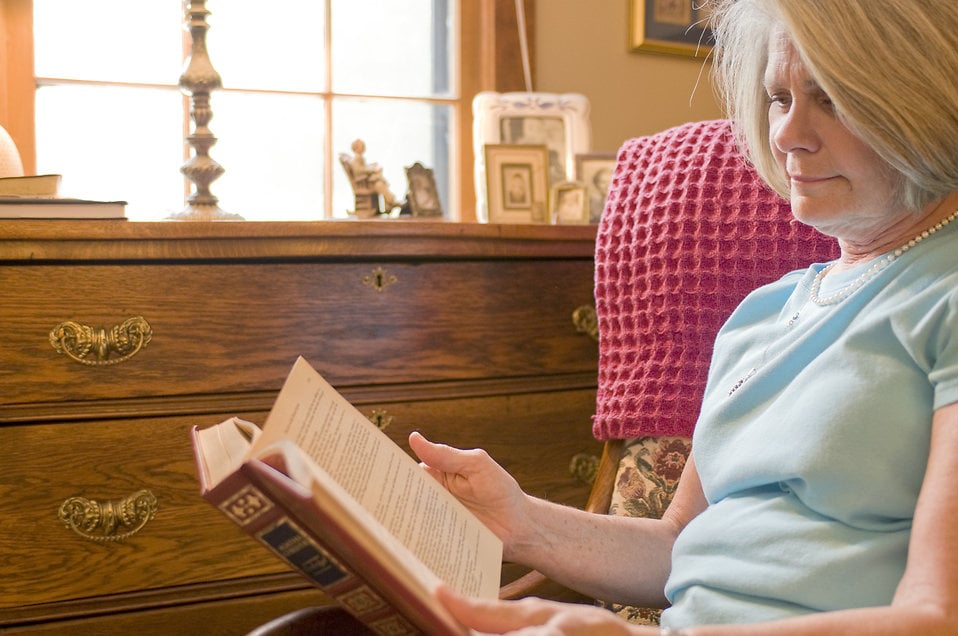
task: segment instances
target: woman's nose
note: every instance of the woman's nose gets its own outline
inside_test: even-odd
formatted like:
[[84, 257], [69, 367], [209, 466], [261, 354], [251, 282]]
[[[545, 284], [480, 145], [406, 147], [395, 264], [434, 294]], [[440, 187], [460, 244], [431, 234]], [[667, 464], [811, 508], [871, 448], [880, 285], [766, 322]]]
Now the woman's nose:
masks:
[[804, 104], [793, 102], [787, 111], [778, 114], [770, 118], [772, 142], [779, 151], [787, 153], [803, 150], [813, 152], [819, 148], [820, 138], [816, 129], [813, 110]]

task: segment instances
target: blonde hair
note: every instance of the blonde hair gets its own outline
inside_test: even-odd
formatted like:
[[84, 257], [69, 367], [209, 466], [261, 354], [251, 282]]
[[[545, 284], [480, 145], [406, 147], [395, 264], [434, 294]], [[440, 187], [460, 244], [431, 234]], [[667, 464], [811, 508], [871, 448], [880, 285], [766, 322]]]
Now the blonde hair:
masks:
[[769, 40], [775, 28], [781, 26], [791, 39], [809, 72], [831, 99], [839, 118], [900, 176], [900, 199], [913, 211], [958, 189], [958, 83], [953, 76], [958, 68], [958, 13], [952, 3], [934, 0], [713, 0], [712, 28], [716, 38], [714, 73], [717, 85], [744, 152], [760, 174], [777, 192], [787, 197], [788, 186], [773, 157], [769, 143], [768, 104], [763, 85]]

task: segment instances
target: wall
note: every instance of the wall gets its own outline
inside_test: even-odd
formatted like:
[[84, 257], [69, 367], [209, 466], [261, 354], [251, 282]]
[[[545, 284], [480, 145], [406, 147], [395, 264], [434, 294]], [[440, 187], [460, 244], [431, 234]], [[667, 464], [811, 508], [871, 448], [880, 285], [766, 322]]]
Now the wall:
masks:
[[698, 58], [629, 51], [628, 39], [629, 0], [537, 0], [535, 12], [536, 91], [561, 93], [568, 92], [582, 93], [590, 99], [593, 146], [594, 151], [615, 151], [627, 138], [653, 133], [684, 122], [722, 117], [722, 112], [714, 97], [709, 78], [710, 66]]

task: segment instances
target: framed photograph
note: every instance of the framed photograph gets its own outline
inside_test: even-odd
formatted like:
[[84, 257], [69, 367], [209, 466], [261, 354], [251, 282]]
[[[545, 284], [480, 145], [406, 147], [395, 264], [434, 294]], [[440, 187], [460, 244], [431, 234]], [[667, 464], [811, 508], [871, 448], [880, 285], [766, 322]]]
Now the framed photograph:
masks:
[[485, 173], [487, 181], [484, 188], [488, 203], [488, 221], [494, 223], [549, 223], [548, 205], [549, 193], [547, 178], [549, 155], [546, 145], [487, 144], [482, 150], [487, 168]]
[[425, 167], [419, 161], [410, 166], [405, 168], [408, 187], [407, 199], [412, 216], [425, 217], [443, 217], [443, 212], [433, 170]]
[[589, 202], [587, 188], [583, 183], [576, 181], [565, 181], [552, 186], [550, 201], [551, 215], [553, 223], [558, 225], [569, 224], [590, 224]]
[[575, 154], [589, 152], [591, 144], [591, 130], [589, 120], [590, 101], [582, 94], [520, 93], [501, 93], [486, 91], [478, 93], [473, 101], [473, 137], [475, 160], [474, 173], [476, 193], [476, 214], [479, 221], [491, 221], [486, 198], [486, 178], [484, 149], [486, 145], [528, 145], [545, 146], [548, 154], [547, 189], [553, 183], [574, 179]]
[[706, 58], [711, 50], [713, 41], [708, 25], [711, 3], [700, 0], [629, 0], [629, 14], [630, 48], [634, 51], [645, 51]]
[[580, 182], [587, 188], [587, 198], [589, 206], [589, 217], [591, 223], [598, 223], [602, 214], [616, 162], [616, 153], [612, 152], [586, 153], [576, 155], [576, 161], [575, 180]]

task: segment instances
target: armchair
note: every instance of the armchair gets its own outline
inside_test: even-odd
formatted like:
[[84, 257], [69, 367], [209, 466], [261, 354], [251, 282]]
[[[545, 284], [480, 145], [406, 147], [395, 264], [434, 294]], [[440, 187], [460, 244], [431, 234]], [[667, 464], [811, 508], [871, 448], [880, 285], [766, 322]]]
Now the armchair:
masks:
[[[595, 512], [659, 518], [671, 501], [691, 446], [691, 439], [706, 381], [713, 340], [724, 321], [748, 292], [792, 270], [838, 257], [837, 241], [793, 220], [788, 203], [766, 186], [740, 156], [727, 120], [688, 123], [650, 136], [629, 140], [621, 147], [598, 233], [596, 248], [596, 310], [599, 326], [599, 377], [593, 435], [606, 443], [586, 509]], [[658, 610], [613, 606], [616, 611], [635, 622], [658, 622]], [[536, 593], [537, 575], [532, 573], [506, 590], [510, 598]]]
[[[749, 291], [790, 271], [838, 256], [837, 242], [793, 220], [787, 202], [767, 187], [739, 155], [727, 120], [688, 123], [653, 135], [629, 140], [621, 147], [598, 233], [595, 254], [595, 294], [599, 333], [598, 394], [592, 434], [605, 443], [586, 508], [594, 513], [658, 517], [668, 507], [691, 447], [691, 438], [705, 384], [713, 339], [726, 318]], [[503, 599], [534, 595], [581, 600], [532, 571], [499, 591]], [[630, 621], [656, 623], [659, 613], [652, 609], [612, 606]]]

